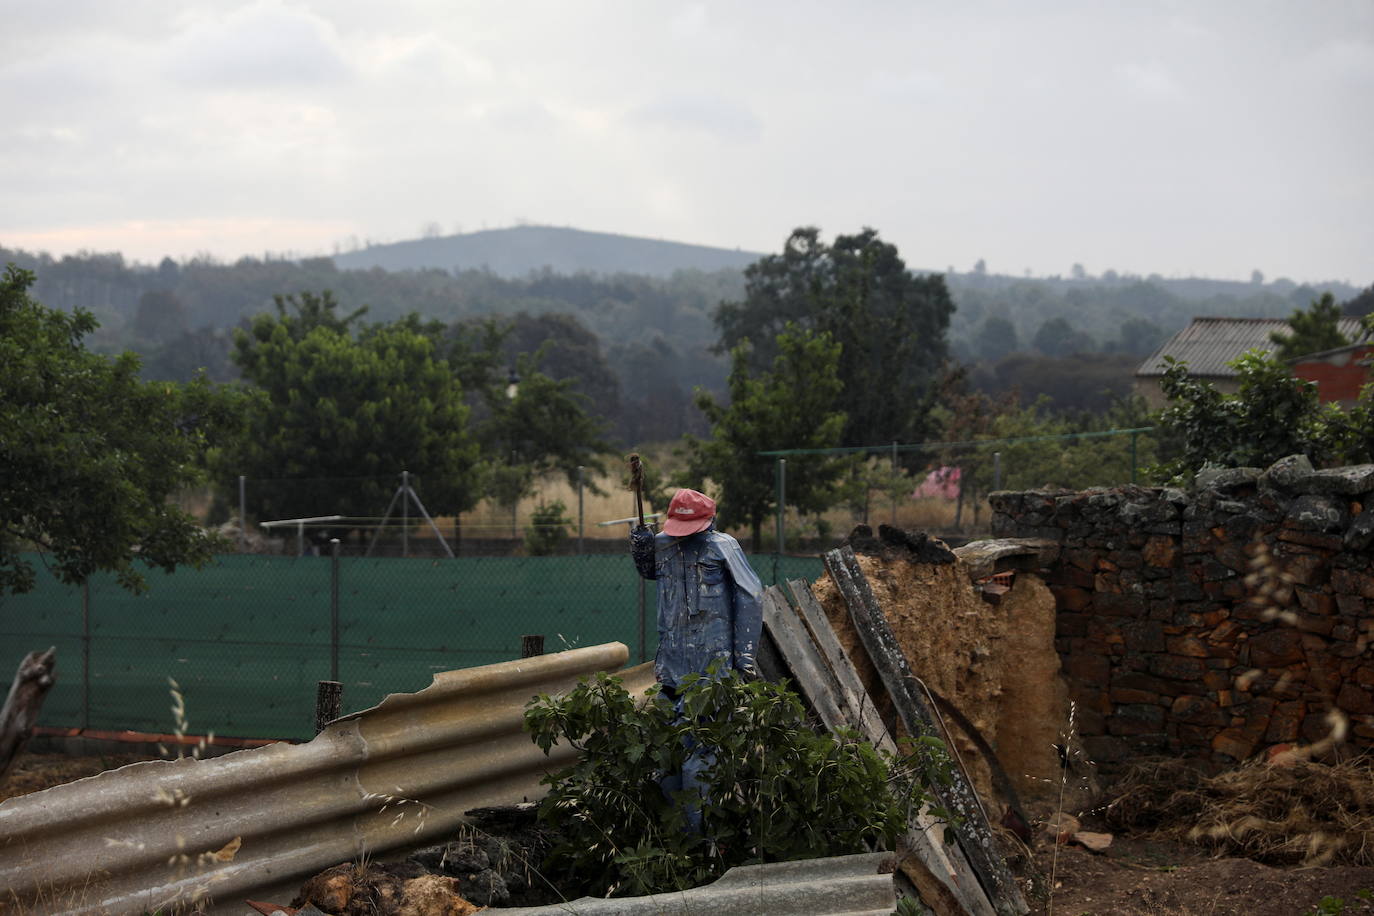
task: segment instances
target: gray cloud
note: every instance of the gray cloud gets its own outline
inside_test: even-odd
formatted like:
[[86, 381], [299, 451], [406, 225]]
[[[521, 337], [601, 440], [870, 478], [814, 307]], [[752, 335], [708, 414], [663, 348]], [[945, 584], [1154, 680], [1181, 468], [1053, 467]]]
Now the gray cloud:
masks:
[[346, 80], [353, 72], [332, 25], [322, 17], [268, 0], [261, 0], [226, 15], [202, 18], [174, 38], [165, 51], [165, 72], [169, 78], [197, 86], [218, 89], [276, 89], [337, 83]]
[[752, 140], [761, 133], [763, 125], [762, 120], [747, 107], [729, 99], [699, 95], [678, 94], [659, 98], [633, 110], [627, 116], [627, 122], [634, 125], [650, 125], [699, 131], [727, 140]]
[[265, 247], [327, 252], [341, 236], [403, 239], [428, 219], [473, 228], [534, 221], [773, 251], [796, 224], [819, 224], [829, 234], [873, 224], [918, 267], [969, 266], [981, 256], [997, 269], [1055, 272], [1076, 261], [1101, 269], [1245, 277], [1256, 266], [1270, 276], [1371, 282], [1374, 124], [1365, 114], [1374, 85], [1374, 5], [1154, 1], [1128, 6], [1063, 1], [959, 4], [711, 0], [667, 6], [628, 0], [516, 0], [455, 4], [447, 0], [132, 0], [119, 4], [74, 0], [17, 7], [0, 36], [0, 243], [114, 249], [148, 261], [209, 249], [226, 258]]

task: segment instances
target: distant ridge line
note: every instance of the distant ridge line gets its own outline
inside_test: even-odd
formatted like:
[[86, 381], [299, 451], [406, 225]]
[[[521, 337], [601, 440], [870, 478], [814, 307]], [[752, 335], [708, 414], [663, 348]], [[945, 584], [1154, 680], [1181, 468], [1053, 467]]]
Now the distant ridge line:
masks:
[[502, 277], [519, 278], [546, 268], [562, 275], [583, 272], [599, 274], [630, 273], [666, 277], [680, 270], [741, 270], [764, 255], [758, 253], [611, 233], [550, 226], [518, 226], [378, 245], [333, 256], [334, 263], [342, 270], [380, 269], [391, 271], [434, 269], [451, 270], [486, 269]]

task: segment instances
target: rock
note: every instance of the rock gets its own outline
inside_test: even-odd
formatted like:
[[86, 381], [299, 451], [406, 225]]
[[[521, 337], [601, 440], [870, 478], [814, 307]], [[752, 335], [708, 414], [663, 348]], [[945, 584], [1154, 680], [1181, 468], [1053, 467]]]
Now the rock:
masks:
[[1374, 507], [1368, 507], [1358, 515], [1354, 519], [1345, 533], [1343, 543], [1346, 548], [1356, 551], [1366, 551], [1374, 542]]
[[1292, 489], [1297, 493], [1352, 496], [1374, 491], [1374, 464], [1366, 464], [1314, 471], [1311, 475], [1296, 482]]
[[1249, 654], [1249, 665], [1258, 668], [1277, 668], [1305, 660], [1301, 634], [1293, 629], [1285, 627], [1254, 636], [1247, 643]]
[[1232, 727], [1225, 729], [1212, 738], [1211, 745], [1215, 752], [1227, 755], [1236, 761], [1241, 761], [1249, 757], [1255, 747], [1256, 739], [1241, 729]]
[[1189, 681], [1201, 679], [1206, 670], [1206, 665], [1201, 659], [1181, 657], [1164, 654], [1152, 656], [1149, 661], [1148, 668], [1151, 673], [1159, 677], [1172, 680]]
[[1072, 842], [1082, 846], [1092, 852], [1097, 853], [1102, 853], [1110, 846], [1114, 838], [1112, 834], [1079, 830], [1070, 837]]
[[1284, 523], [1300, 529], [1325, 533], [1338, 532], [1345, 528], [1348, 522], [1348, 512], [1345, 506], [1345, 500], [1323, 495], [1308, 494], [1297, 497], [1290, 506]]
[[1177, 547], [1173, 538], [1165, 536], [1152, 536], [1147, 541], [1142, 551], [1142, 558], [1146, 565], [1157, 568], [1168, 568], [1173, 566], [1177, 555]]
[[1187, 724], [1210, 726], [1224, 725], [1229, 719], [1214, 700], [1199, 696], [1185, 695], [1175, 699], [1171, 708], [1171, 716], [1174, 721]]
[[1279, 703], [1274, 709], [1263, 737], [1266, 743], [1282, 743], [1295, 741], [1298, 737], [1301, 724], [1305, 714], [1305, 704], [1299, 701]]
[[1045, 835], [1061, 846], [1070, 842], [1075, 834], [1081, 830], [1081, 823], [1073, 816], [1063, 812], [1057, 812], [1049, 818], [1044, 828]]
[[1228, 468], [1207, 467], [1199, 471], [1194, 478], [1194, 487], [1198, 490], [1211, 490], [1221, 492], [1227, 492], [1241, 487], [1255, 484], [1261, 475], [1261, 469], [1248, 467]]
[[1260, 488], [1268, 490], [1291, 490], [1299, 486], [1299, 482], [1313, 475], [1315, 471], [1307, 455], [1295, 454], [1278, 460], [1260, 475], [1258, 481]]
[[334, 916], [468, 916], [479, 909], [459, 894], [459, 881], [451, 877], [416, 873], [419, 867], [413, 864], [363, 866], [352, 863], [345, 863], [326, 870], [305, 882], [300, 893], [292, 902], [293, 907], [312, 905]]

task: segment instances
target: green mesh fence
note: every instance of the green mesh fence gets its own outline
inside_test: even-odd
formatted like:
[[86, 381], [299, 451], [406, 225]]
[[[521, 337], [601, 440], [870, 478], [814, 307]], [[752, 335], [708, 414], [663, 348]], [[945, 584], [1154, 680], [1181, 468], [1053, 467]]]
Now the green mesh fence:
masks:
[[[651, 659], [656, 649], [656, 591], [652, 582], [641, 585], [627, 556], [587, 555], [574, 557], [418, 559], [341, 558], [337, 561], [338, 642], [333, 644], [334, 559], [326, 557], [225, 556], [204, 569], [149, 573], [150, 591], [137, 597], [119, 588], [111, 576], [94, 576], [87, 589], [61, 585], [39, 567], [38, 586], [29, 594], [0, 598], [0, 670], [12, 672], [27, 651], [57, 646], [58, 679], [42, 710], [39, 725], [166, 733], [173, 729], [168, 678], [175, 678], [184, 696], [190, 732], [238, 736], [303, 738], [312, 734], [316, 683], [331, 678], [336, 656], [346, 711], [369, 707], [389, 693], [415, 691], [429, 684], [433, 673], [519, 658], [522, 634], [544, 635], [546, 652], [618, 641], [630, 646], [631, 662]], [[752, 563], [765, 582], [821, 575], [819, 558], [758, 556]]]

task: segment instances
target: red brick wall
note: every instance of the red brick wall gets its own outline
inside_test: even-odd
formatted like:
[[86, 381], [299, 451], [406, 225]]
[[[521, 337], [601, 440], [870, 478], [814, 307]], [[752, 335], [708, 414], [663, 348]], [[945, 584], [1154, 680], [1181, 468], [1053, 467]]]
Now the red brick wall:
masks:
[[1349, 404], [1357, 400], [1360, 390], [1370, 379], [1370, 366], [1360, 364], [1374, 357], [1374, 345], [1343, 352], [1327, 359], [1298, 362], [1293, 365], [1293, 372], [1296, 377], [1316, 382], [1320, 400], [1324, 402], [1343, 402]]

